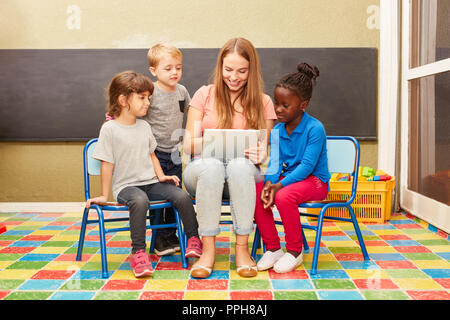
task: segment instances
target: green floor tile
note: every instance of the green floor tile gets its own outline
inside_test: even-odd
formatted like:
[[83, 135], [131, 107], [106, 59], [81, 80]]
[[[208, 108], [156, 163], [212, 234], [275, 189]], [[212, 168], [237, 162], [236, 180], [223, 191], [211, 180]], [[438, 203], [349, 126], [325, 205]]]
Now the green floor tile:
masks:
[[0, 290], [11, 290], [15, 289], [21, 285], [24, 281], [25, 280], [19, 280], [7, 279], [3, 279], [5, 280], [0, 280]]
[[136, 300], [139, 298], [140, 292], [127, 291], [123, 291], [117, 292], [119, 291], [114, 291], [112, 292], [99, 292], [94, 298], [94, 300]]
[[15, 261], [22, 257], [25, 254], [6, 254], [2, 253], [1, 255], [0, 253], [0, 261]]
[[361, 250], [358, 245], [354, 247], [330, 247], [327, 249], [331, 250], [329, 251], [335, 254], [352, 253], [361, 253]]
[[[99, 252], [100, 248], [98, 247], [83, 247], [83, 254], [94, 254], [98, 252]], [[68, 254], [76, 254], [77, 252], [77, 247], [72, 247], [63, 253]]]
[[[81, 270], [90, 271], [102, 270], [102, 265], [101, 261], [94, 261], [90, 262], [86, 262], [81, 268]], [[119, 262], [114, 262], [108, 261], [107, 266], [108, 266], [108, 270], [117, 270], [120, 266], [123, 263]]]
[[45, 292], [39, 291], [41, 292], [13, 292], [3, 299], [6, 300], [45, 300], [54, 293], [52, 292]]
[[24, 236], [18, 235], [0, 235], [0, 241], [15, 241], [19, 240]]
[[425, 273], [420, 270], [416, 269], [386, 269], [384, 270], [391, 278], [398, 279], [406, 279], [410, 278], [411, 279], [420, 279], [429, 278]]
[[277, 300], [318, 300], [317, 294], [313, 291], [275, 291], [274, 294], [274, 299]]
[[402, 253], [403, 256], [409, 260], [440, 260], [443, 259], [439, 256], [433, 253]]
[[425, 229], [402, 229], [402, 232], [406, 234], [411, 234], [415, 235], [418, 234], [430, 234], [434, 233], [429, 230]]
[[352, 281], [351, 280], [339, 279], [313, 279], [313, 283], [316, 289], [334, 289], [332, 290], [339, 289], [356, 289], [356, 287]]
[[[227, 262], [231, 260], [231, 256], [227, 254], [220, 254], [215, 256], [215, 261], [218, 262]], [[233, 260], [234, 262], [234, 257]]]
[[[320, 254], [318, 264], [320, 267], [320, 269], [327, 270], [336, 270], [341, 269], [343, 268], [339, 262], [335, 261], [320, 261]], [[304, 265], [306, 269], [311, 269], [312, 263], [312, 261], [306, 261], [305, 260]]]
[[189, 279], [190, 275], [190, 271], [188, 270], [157, 270], [153, 273], [152, 278], [155, 279], [179, 279], [177, 280], [184, 279]]
[[425, 246], [443, 245], [449, 245], [450, 243], [448, 240], [442, 239], [432, 239], [430, 240], [418, 240], [416, 241]]
[[44, 243], [43, 242], [42, 247], [71, 247], [76, 242], [74, 241], [48, 241]]
[[256, 280], [231, 280], [230, 283], [230, 290], [267, 290], [271, 289], [271, 287], [270, 280], [258, 280], [254, 279]]
[[106, 281], [102, 280], [69, 280], [59, 289], [62, 290], [74, 290], [91, 291], [95, 291], [101, 289], [104, 285]]
[[50, 262], [48, 261], [18, 261], [5, 268], [8, 269], [28, 269], [26, 270], [34, 269], [38, 270], [42, 268]]
[[378, 290], [376, 291], [361, 291], [362, 295], [368, 300], [410, 300], [409, 296], [405, 293], [401, 291], [386, 291]]

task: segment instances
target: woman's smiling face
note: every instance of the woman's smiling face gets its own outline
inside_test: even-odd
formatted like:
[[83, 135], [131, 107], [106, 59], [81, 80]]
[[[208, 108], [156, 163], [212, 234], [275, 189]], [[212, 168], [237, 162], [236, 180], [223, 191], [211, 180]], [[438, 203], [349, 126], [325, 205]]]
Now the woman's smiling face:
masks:
[[248, 79], [249, 73], [249, 61], [237, 53], [233, 52], [227, 55], [223, 58], [222, 75], [223, 80], [229, 89], [229, 90], [233, 92], [237, 92], [241, 91], [246, 84]]

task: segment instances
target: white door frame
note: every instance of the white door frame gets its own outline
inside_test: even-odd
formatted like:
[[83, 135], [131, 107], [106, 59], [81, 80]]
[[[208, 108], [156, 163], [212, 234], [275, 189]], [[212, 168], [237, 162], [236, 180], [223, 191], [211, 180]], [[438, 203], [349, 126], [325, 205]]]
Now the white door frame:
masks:
[[401, 80], [401, 119], [400, 168], [400, 186], [399, 190], [400, 196], [400, 204], [401, 208], [440, 229], [450, 234], [450, 206], [408, 189], [409, 126], [409, 105], [408, 82], [411, 80], [443, 72], [450, 71], [450, 58], [411, 69], [409, 68], [410, 46], [410, 4], [409, 0], [402, 0], [402, 29]]

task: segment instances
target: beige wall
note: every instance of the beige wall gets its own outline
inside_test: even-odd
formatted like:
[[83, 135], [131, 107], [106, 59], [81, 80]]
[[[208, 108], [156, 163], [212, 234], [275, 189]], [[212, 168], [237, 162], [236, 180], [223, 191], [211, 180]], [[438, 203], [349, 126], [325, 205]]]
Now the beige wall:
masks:
[[[123, 0], [0, 0], [0, 49], [118, 48], [147, 48], [157, 42], [166, 41], [183, 48], [221, 47], [227, 39], [237, 36], [247, 37], [257, 47], [379, 47], [379, 31], [376, 27], [378, 0], [243, 0], [239, 1], [211, 0], [180, 0], [162, 1], [140, 0], [127, 1]], [[64, 201], [75, 202], [84, 201], [82, 170], [82, 143], [69, 142], [51, 143], [25, 143], [3, 142], [0, 146], [0, 179], [1, 185], [0, 202]], [[362, 142], [361, 164], [376, 167], [377, 163], [377, 142]]]

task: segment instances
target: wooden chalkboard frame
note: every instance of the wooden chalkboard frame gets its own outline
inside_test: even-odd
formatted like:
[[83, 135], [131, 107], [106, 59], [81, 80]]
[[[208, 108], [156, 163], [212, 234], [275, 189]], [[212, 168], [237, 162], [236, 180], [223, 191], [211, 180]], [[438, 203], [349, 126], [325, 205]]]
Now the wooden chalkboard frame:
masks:
[[[85, 141], [97, 136], [100, 127], [104, 120], [105, 106], [105, 89], [113, 75], [124, 70], [133, 70], [149, 75], [145, 49], [2, 49], [0, 53], [0, 141]], [[282, 75], [296, 70], [297, 62], [306, 61], [318, 66], [320, 74], [308, 112], [324, 123], [328, 135], [351, 135], [361, 140], [376, 140], [377, 88], [377, 48], [258, 48], [266, 93], [273, 97], [273, 89], [276, 82]], [[181, 84], [185, 85], [192, 96], [199, 87], [208, 83], [216, 62], [218, 48], [186, 48], [181, 50], [183, 54], [183, 76]]]

